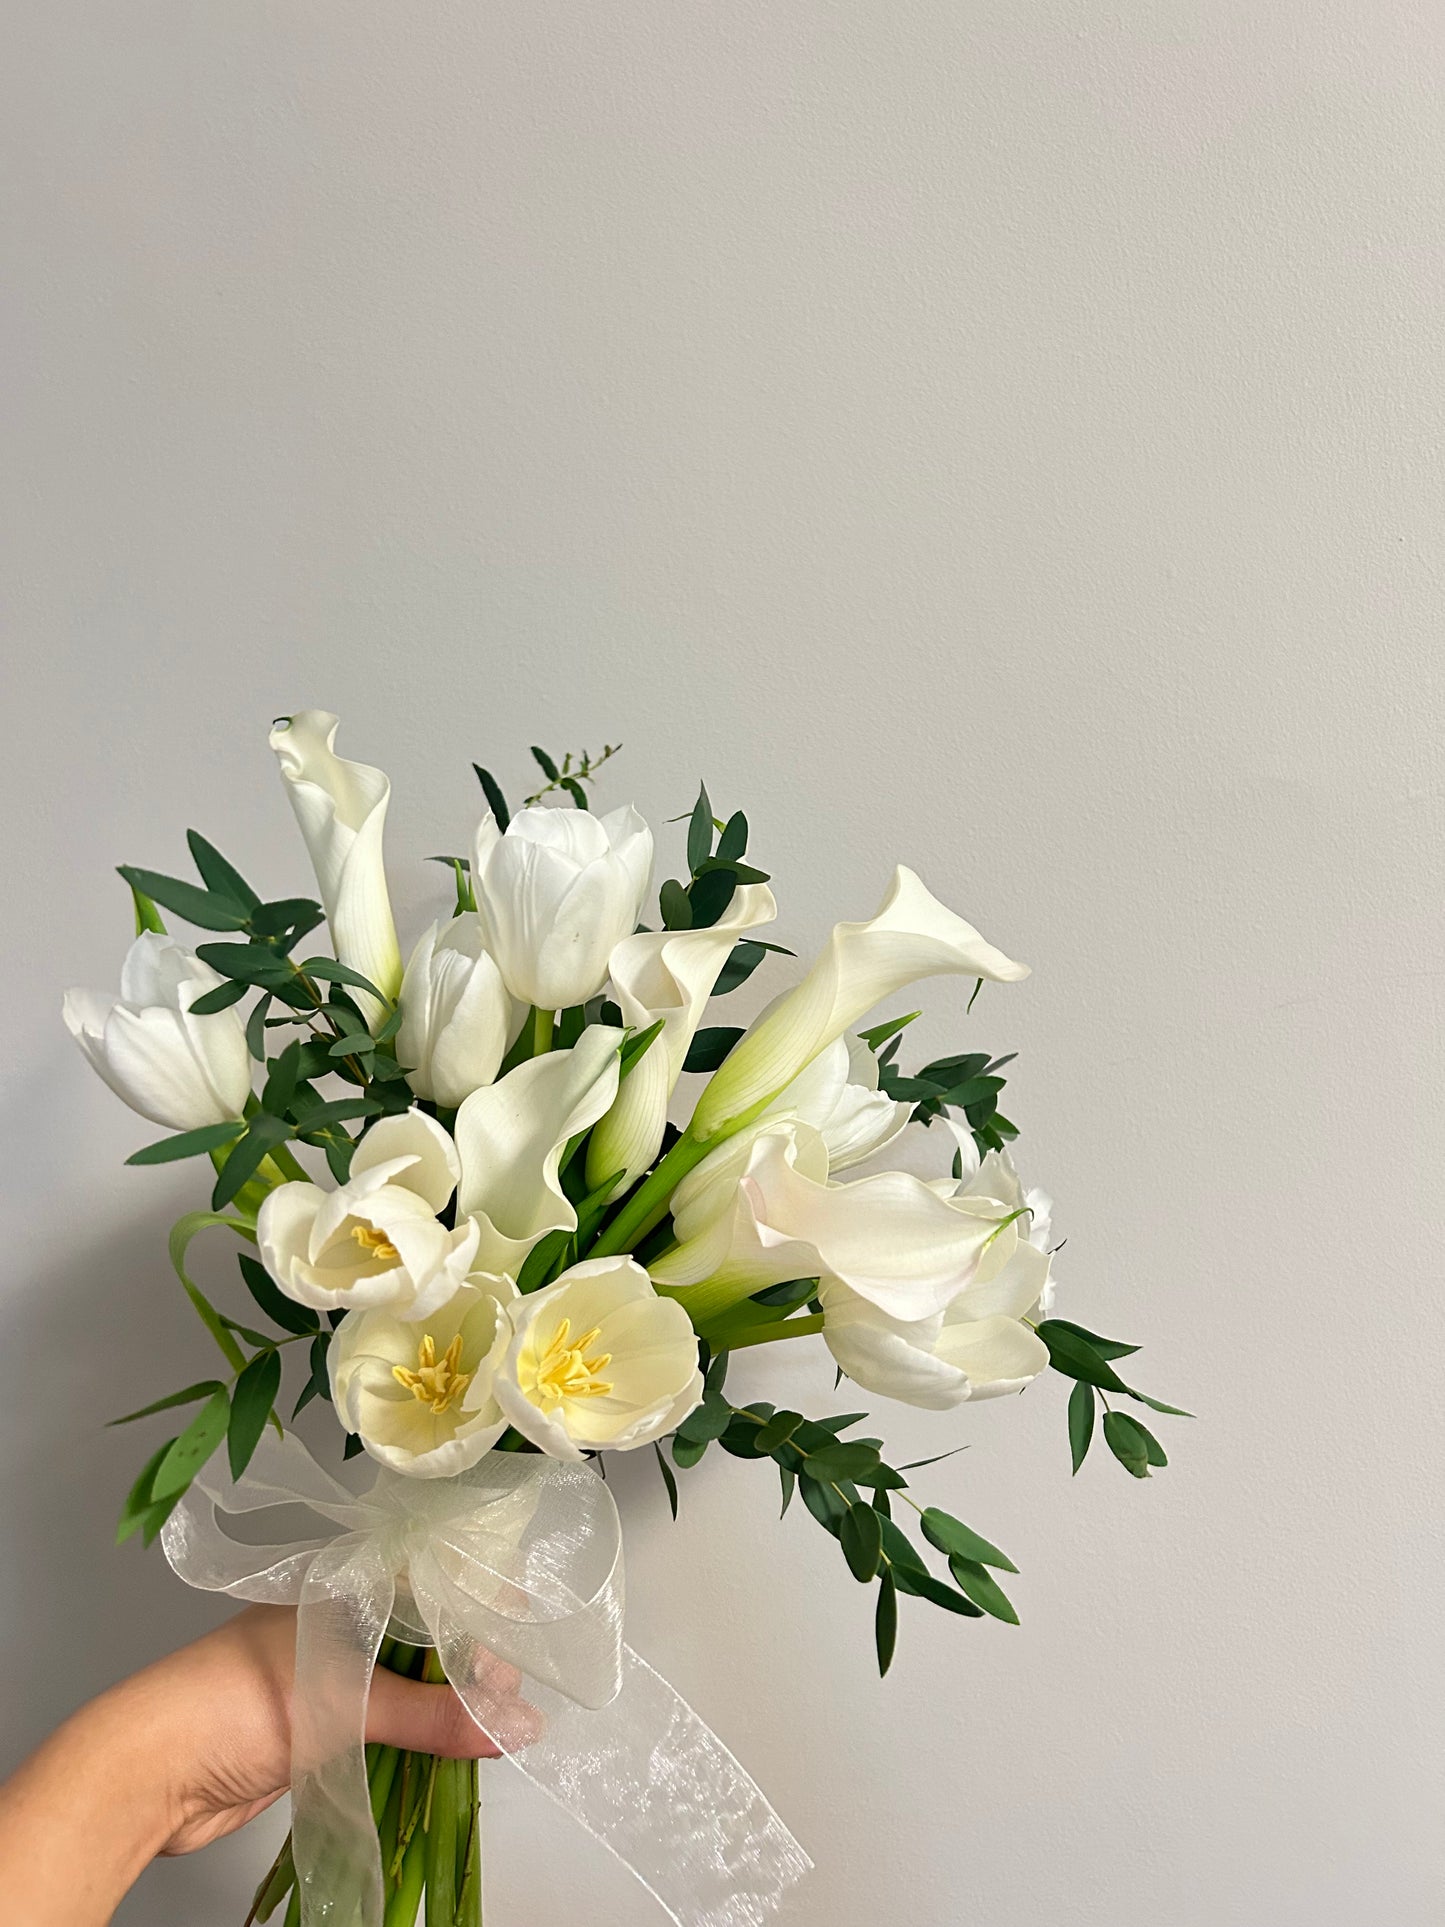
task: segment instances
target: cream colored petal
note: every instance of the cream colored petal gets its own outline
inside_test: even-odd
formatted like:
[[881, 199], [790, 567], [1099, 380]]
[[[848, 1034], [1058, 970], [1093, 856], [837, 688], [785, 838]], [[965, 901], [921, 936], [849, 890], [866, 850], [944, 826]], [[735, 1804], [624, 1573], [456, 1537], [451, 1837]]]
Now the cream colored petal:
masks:
[[[418, 1194], [434, 1214], [444, 1209], [460, 1179], [460, 1161], [453, 1141], [441, 1125], [421, 1110], [413, 1109], [375, 1121], [352, 1156], [351, 1180], [385, 1162], [393, 1173], [387, 1181]], [[402, 1167], [400, 1160], [412, 1161]]]
[[482, 1233], [477, 1268], [515, 1276], [528, 1252], [549, 1230], [576, 1228], [576, 1210], [563, 1194], [558, 1175], [561, 1156], [569, 1140], [596, 1122], [616, 1097], [621, 1031], [595, 1025], [585, 1030], [575, 1047], [527, 1060], [498, 1082], [473, 1093], [457, 1111], [455, 1138], [461, 1166], [457, 1213], [476, 1219]]
[[1015, 1319], [996, 1315], [988, 1318], [945, 1323], [936, 1347], [937, 1358], [966, 1374], [973, 1399], [991, 1398], [1019, 1391], [1049, 1366], [1049, 1350], [1035, 1333]]

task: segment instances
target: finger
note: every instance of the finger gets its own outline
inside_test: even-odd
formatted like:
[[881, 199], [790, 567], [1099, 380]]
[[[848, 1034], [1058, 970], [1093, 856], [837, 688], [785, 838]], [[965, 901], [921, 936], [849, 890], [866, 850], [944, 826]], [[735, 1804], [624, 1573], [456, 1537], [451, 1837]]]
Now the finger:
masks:
[[477, 1759], [498, 1757], [501, 1750], [478, 1726], [449, 1685], [413, 1682], [379, 1668], [374, 1676], [368, 1704], [366, 1740], [448, 1758]]

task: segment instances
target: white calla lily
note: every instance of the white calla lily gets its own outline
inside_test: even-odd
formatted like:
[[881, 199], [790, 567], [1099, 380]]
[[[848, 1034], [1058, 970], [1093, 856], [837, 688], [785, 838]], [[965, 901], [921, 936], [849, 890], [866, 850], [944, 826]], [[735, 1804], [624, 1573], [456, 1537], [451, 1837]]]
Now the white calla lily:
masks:
[[[920, 1318], [938, 1314], [971, 1280], [1002, 1267], [1018, 1242], [1017, 1224], [998, 1200], [982, 1195], [943, 1196], [934, 1186], [905, 1172], [885, 1172], [844, 1184], [827, 1183], [825, 1145], [811, 1126], [781, 1121], [755, 1137], [731, 1194], [719, 1167], [709, 1178], [705, 1164], [680, 1185], [673, 1201], [680, 1244], [651, 1263], [653, 1277], [667, 1287], [695, 1287], [682, 1294], [697, 1319], [710, 1317], [766, 1286], [813, 1275], [836, 1278], [895, 1317]], [[704, 1215], [721, 1201], [725, 1208], [709, 1223]], [[712, 1196], [694, 1183], [702, 1177]]]
[[512, 1338], [494, 1381], [497, 1400], [513, 1425], [542, 1450], [555, 1457], [577, 1459], [586, 1451], [630, 1450], [669, 1433], [699, 1403], [703, 1392], [695, 1332], [683, 1307], [655, 1293], [646, 1271], [628, 1256], [585, 1261], [565, 1272], [554, 1283], [517, 1301], [511, 1308]]
[[339, 1417], [372, 1457], [403, 1475], [429, 1479], [455, 1476], [480, 1460], [508, 1423], [494, 1393], [495, 1374], [513, 1334], [506, 1309], [518, 1296], [511, 1279], [476, 1276], [459, 1285], [445, 1304], [424, 1316], [385, 1308], [351, 1311], [339, 1324], [329, 1349], [328, 1366], [334, 1403]]
[[589, 1142], [587, 1170], [589, 1184], [595, 1187], [614, 1173], [622, 1172], [617, 1189], [624, 1190], [653, 1163], [664, 1137], [669, 1102], [716, 981], [739, 938], [776, 918], [776, 902], [766, 884], [739, 886], [719, 923], [704, 929], [637, 933], [624, 937], [611, 953], [610, 978], [625, 1025], [638, 1033], [661, 1021], [662, 1029], [631, 1070], [608, 1114], [599, 1122]]
[[484, 941], [512, 995], [549, 1012], [583, 1004], [604, 986], [613, 948], [634, 928], [651, 873], [654, 842], [649, 827], [630, 805], [598, 817], [587, 810], [534, 806], [516, 812], [503, 833], [490, 813], [483, 818], [476, 835], [472, 877]]
[[1028, 967], [1011, 960], [932, 896], [914, 872], [900, 865], [876, 917], [864, 922], [838, 924], [804, 981], [776, 1003], [742, 1039], [702, 1093], [689, 1131], [694, 1141], [708, 1142], [754, 1117], [824, 1049], [881, 1000], [919, 978], [947, 973], [1012, 982], [1027, 976]]
[[455, 1150], [441, 1127], [417, 1110], [379, 1121], [357, 1149], [349, 1182], [330, 1192], [306, 1181], [283, 1184], [267, 1194], [258, 1213], [257, 1240], [261, 1259], [283, 1293], [317, 1310], [392, 1307], [421, 1318], [447, 1302], [473, 1268], [479, 1240], [478, 1227], [465, 1220], [449, 1231], [436, 1217], [455, 1187], [458, 1168]]
[[136, 937], [123, 963], [119, 999], [76, 988], [65, 993], [63, 1019], [91, 1066], [126, 1104], [153, 1122], [179, 1132], [240, 1118], [251, 1092], [251, 1064], [242, 1020], [234, 1007], [209, 1015], [193, 1016], [190, 1005], [225, 981], [210, 967], [163, 933], [145, 932]]
[[481, 1270], [515, 1276], [534, 1245], [551, 1230], [575, 1230], [578, 1215], [558, 1181], [561, 1158], [568, 1141], [597, 1122], [613, 1102], [618, 1088], [621, 1029], [589, 1025], [572, 1049], [554, 1051], [525, 1061], [495, 1083], [475, 1091], [461, 1105], [454, 1124], [461, 1169], [457, 1218], [475, 1221], [481, 1237], [476, 1263]]
[[877, 1057], [859, 1037], [851, 1035], [833, 1040], [766, 1109], [761, 1119], [796, 1118], [818, 1130], [827, 1148], [830, 1174], [855, 1166], [891, 1144], [907, 1127], [911, 1106], [891, 1099], [880, 1091]]
[[[307, 710], [277, 722], [269, 738], [315, 871], [338, 960], [361, 973], [389, 997], [397, 995], [402, 977], [402, 963], [388, 894], [383, 855], [383, 829], [390, 796], [390, 782], [381, 770], [336, 756], [333, 746], [339, 720], [327, 711]], [[376, 1003], [366, 992], [356, 991], [357, 1000], [368, 1015], [375, 1015]]]
[[400, 992], [401, 1019], [396, 1038], [397, 1058], [408, 1071], [408, 1081], [418, 1096], [448, 1108], [457, 1108], [470, 1093], [492, 1082], [506, 1050], [513, 1006], [494, 961], [483, 949], [481, 932], [475, 916], [460, 916], [444, 927], [434, 923], [419, 941], [407, 965]]

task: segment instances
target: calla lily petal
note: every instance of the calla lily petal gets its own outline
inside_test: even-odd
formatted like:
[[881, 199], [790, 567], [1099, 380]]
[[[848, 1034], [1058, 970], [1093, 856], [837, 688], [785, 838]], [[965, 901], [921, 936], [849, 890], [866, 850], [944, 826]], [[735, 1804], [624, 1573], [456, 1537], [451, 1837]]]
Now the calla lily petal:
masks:
[[515, 1276], [528, 1252], [549, 1230], [576, 1228], [577, 1215], [558, 1182], [561, 1158], [568, 1141], [597, 1122], [616, 1096], [619, 1073], [618, 1053], [625, 1033], [612, 1027], [589, 1026], [572, 1050], [553, 1052], [525, 1061], [496, 1083], [474, 1092], [460, 1107], [455, 1123], [455, 1138], [461, 1164], [457, 1218], [473, 1218], [480, 1230], [479, 1268]]
[[[336, 756], [333, 747], [339, 719], [328, 712], [307, 709], [277, 723], [269, 738], [312, 861], [339, 960], [360, 972], [389, 997], [397, 995], [402, 979], [402, 965], [387, 888], [383, 855], [383, 831], [390, 794], [390, 782], [381, 770]], [[357, 1001], [370, 1016], [376, 1010], [375, 999], [358, 990]]]
[[1014, 982], [1029, 974], [1026, 966], [1012, 961], [932, 896], [914, 872], [900, 865], [877, 916], [863, 923], [839, 923], [803, 983], [780, 999], [737, 1046], [703, 1092], [691, 1126], [692, 1137], [705, 1143], [753, 1117], [830, 1043], [881, 1000], [921, 977], [947, 973]]

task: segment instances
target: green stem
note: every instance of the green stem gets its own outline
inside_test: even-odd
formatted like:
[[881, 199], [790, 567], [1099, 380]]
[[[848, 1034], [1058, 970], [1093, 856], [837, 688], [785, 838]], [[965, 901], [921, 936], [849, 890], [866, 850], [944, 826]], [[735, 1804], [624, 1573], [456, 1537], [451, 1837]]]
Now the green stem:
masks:
[[427, 1842], [425, 1833], [419, 1830], [413, 1836], [406, 1850], [399, 1885], [388, 1898], [384, 1918], [384, 1927], [414, 1927], [426, 1880], [427, 1864]]
[[426, 1875], [427, 1912], [430, 1921], [450, 1927], [456, 1912], [457, 1888], [458, 1783], [462, 1762], [448, 1759], [439, 1761], [432, 1801], [432, 1809], [426, 1837], [427, 1854]]
[[533, 1042], [532, 1055], [537, 1056], [544, 1055], [551, 1051], [553, 1044], [555, 1021], [554, 1011], [534, 1008], [533, 1015]]
[[817, 1334], [823, 1330], [825, 1321], [821, 1313], [802, 1317], [736, 1327], [732, 1331], [709, 1334], [706, 1330], [700, 1333], [715, 1350], [733, 1350]]
[[703, 1160], [713, 1146], [701, 1144], [685, 1133], [676, 1142], [650, 1175], [637, 1189], [609, 1225], [605, 1227], [588, 1254], [590, 1258], [598, 1258], [631, 1251], [664, 1217], [673, 1192], [684, 1176]]
[[[479, 1770], [477, 1760], [466, 1762], [465, 1796], [468, 1812], [465, 1844], [459, 1860], [458, 1900], [454, 1918], [454, 1927], [482, 1927], [481, 1836], [481, 1819], [479, 1807]], [[438, 1927], [449, 1927], [449, 1923], [441, 1922]]]

